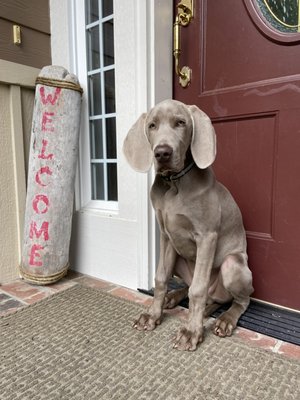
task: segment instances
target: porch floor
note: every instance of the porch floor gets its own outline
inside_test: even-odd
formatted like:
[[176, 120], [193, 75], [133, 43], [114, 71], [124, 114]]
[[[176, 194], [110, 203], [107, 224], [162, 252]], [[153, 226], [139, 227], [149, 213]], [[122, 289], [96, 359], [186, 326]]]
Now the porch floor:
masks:
[[[17, 310], [39, 301], [54, 294], [67, 289], [80, 283], [82, 285], [95, 288], [109, 293], [115, 296], [127, 299], [146, 306], [150, 304], [152, 300], [149, 296], [136, 291], [101, 280], [77, 273], [73, 271], [69, 271], [66, 277], [55, 284], [44, 286], [40, 286], [32, 285], [20, 279], [6, 284], [0, 285], [0, 316], [7, 315]], [[248, 343], [275, 353], [281, 354], [287, 357], [300, 360], [300, 346], [292, 344], [239, 327], [234, 331], [234, 336], [238, 337]], [[187, 316], [188, 310], [181, 307], [174, 308], [176, 309], [165, 311], [184, 320]]]

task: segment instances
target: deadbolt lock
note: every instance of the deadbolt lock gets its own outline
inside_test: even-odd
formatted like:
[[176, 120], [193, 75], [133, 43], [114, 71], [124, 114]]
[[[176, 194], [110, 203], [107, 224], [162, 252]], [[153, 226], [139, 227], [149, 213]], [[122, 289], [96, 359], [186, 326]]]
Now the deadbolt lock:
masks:
[[188, 25], [193, 17], [193, 0], [181, 0], [179, 4], [177, 5], [178, 11], [178, 15], [181, 25], [184, 26]]

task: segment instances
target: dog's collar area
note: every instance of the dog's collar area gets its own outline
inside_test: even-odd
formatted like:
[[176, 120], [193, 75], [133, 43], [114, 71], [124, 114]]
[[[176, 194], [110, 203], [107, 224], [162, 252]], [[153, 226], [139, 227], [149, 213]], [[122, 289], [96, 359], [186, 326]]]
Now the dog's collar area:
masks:
[[185, 175], [192, 169], [195, 164], [195, 163], [193, 160], [188, 166], [178, 173], [165, 176], [161, 174], [162, 179], [168, 182], [170, 182], [175, 181], [179, 179]]

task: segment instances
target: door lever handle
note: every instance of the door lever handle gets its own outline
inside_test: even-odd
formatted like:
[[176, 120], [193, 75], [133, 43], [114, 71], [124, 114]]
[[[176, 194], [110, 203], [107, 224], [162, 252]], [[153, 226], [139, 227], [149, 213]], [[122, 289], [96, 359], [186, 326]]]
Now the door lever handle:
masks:
[[175, 72], [179, 79], [179, 84], [184, 88], [188, 86], [191, 81], [192, 71], [190, 67], [186, 66], [180, 67], [181, 41], [181, 26], [188, 26], [190, 22], [193, 17], [193, 0], [181, 0], [177, 6], [178, 10], [173, 27], [173, 51], [175, 67]]

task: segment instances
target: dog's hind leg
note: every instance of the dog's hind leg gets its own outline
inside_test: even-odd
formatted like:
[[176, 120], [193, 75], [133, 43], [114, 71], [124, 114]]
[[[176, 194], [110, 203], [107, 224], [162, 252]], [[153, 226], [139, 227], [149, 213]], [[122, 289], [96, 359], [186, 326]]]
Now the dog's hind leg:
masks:
[[188, 287], [184, 287], [184, 288], [175, 289], [169, 292], [165, 295], [164, 305], [164, 309], [170, 309], [175, 307], [184, 299], [188, 297]]
[[221, 337], [230, 336], [235, 328], [240, 317], [246, 310], [250, 301], [250, 295], [253, 291], [252, 282], [252, 275], [247, 264], [247, 255], [240, 253], [242, 254], [235, 254], [227, 256], [221, 267], [220, 273], [222, 276], [222, 282], [225, 289], [232, 297], [233, 301], [231, 307], [217, 318], [215, 325], [214, 332], [216, 335]]
[[180, 278], [186, 286], [185, 287], [181, 287], [177, 289], [172, 290], [166, 294], [164, 304], [164, 309], [170, 309], [175, 307], [184, 299], [188, 297], [188, 289], [192, 281], [193, 273], [190, 268], [186, 260], [182, 257], [178, 255], [174, 269], [174, 275]]
[[206, 318], [210, 317], [213, 312], [217, 310], [217, 309], [221, 307], [221, 304], [217, 303], [213, 303], [211, 304], [207, 304], [205, 309], [204, 316]]

